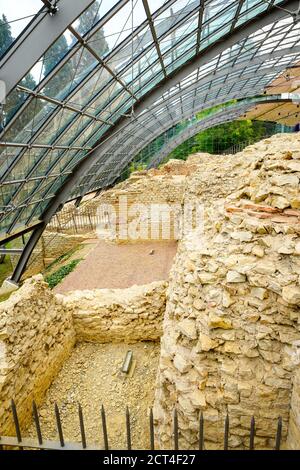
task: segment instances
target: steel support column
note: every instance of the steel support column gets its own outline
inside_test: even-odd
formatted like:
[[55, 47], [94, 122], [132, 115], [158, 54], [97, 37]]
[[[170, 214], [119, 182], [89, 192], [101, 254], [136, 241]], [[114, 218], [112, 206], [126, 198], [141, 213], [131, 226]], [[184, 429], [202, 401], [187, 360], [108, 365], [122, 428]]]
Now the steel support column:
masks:
[[30, 237], [23, 250], [19, 260], [11, 278], [13, 282], [18, 284], [26, 268], [29, 259], [42, 234], [46, 227], [45, 222], [36, 228], [35, 228]]

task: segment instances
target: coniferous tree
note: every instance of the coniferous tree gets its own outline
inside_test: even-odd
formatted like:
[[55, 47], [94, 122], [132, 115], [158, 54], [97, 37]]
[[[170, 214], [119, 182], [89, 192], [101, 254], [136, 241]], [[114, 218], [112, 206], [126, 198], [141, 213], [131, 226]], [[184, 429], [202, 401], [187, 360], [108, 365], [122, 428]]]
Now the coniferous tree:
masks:
[[[21, 105], [28, 97], [26, 93], [15, 89], [7, 98], [5, 103], [3, 116], [4, 120], [4, 124], [7, 123]], [[14, 41], [10, 25], [5, 15], [0, 18], [0, 56], [4, 55], [10, 46]], [[23, 130], [26, 125], [31, 121], [33, 117], [40, 108], [40, 105], [36, 105], [35, 109], [31, 108], [27, 108], [27, 111], [22, 114], [14, 126], [14, 135]], [[21, 81], [20, 85], [30, 89], [34, 89], [36, 85], [33, 75], [29, 73]]]
[[[99, 10], [99, 6], [97, 3], [93, 3], [79, 18], [79, 24], [77, 28], [78, 33], [83, 36], [95, 26], [100, 19]], [[109, 48], [105, 37], [103, 28], [100, 28], [89, 40], [89, 44], [102, 59], [109, 50]], [[79, 66], [81, 71], [85, 71], [85, 69], [95, 63], [95, 59], [90, 56], [86, 54], [82, 54]]]
[[[73, 66], [72, 61], [68, 61], [63, 66], [50, 80], [45, 87], [43, 91], [45, 95], [55, 98], [60, 98], [62, 94], [64, 97], [69, 90], [70, 86], [72, 82], [73, 74]], [[49, 50], [45, 53], [43, 61], [43, 73], [46, 77], [54, 68], [66, 54], [68, 51], [68, 44], [65, 36], [63, 35], [53, 44]]]
[[13, 39], [10, 25], [7, 20], [7, 17], [3, 14], [1, 19], [0, 17], [0, 57], [3, 55], [13, 42], [14, 39]]

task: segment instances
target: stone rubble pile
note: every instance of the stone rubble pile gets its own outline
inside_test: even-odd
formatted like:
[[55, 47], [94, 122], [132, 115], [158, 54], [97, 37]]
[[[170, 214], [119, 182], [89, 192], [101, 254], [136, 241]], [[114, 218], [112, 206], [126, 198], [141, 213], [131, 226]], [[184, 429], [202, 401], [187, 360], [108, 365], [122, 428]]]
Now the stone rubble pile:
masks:
[[222, 448], [225, 416], [230, 414], [230, 448], [244, 448], [249, 447], [249, 434], [251, 415], [256, 417], [256, 433], [255, 444], [257, 448], [273, 448], [278, 416], [283, 418], [283, 434], [286, 439], [289, 419], [291, 417], [288, 447], [300, 446], [300, 412], [290, 412], [291, 403], [299, 403], [299, 380], [292, 382], [300, 362], [300, 213], [299, 209], [300, 135], [280, 135], [261, 142], [236, 155], [199, 157], [197, 171], [187, 179], [185, 201], [204, 205], [204, 234], [195, 231], [187, 234], [180, 244], [172, 271], [167, 296], [155, 406], [157, 433], [162, 448], [170, 448], [172, 437], [172, 410], [177, 407], [181, 432], [180, 439], [182, 448], [197, 448], [199, 413], [203, 411], [205, 422], [205, 447], [209, 448]]

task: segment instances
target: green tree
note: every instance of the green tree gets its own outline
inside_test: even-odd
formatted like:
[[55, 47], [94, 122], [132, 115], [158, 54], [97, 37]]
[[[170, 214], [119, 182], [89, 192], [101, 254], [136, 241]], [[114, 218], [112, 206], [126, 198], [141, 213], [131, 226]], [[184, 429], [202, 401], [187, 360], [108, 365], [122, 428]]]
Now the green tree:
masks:
[[[64, 96], [67, 92], [73, 77], [73, 66], [72, 61], [68, 61], [59, 71], [59, 72], [52, 77], [45, 87], [44, 94], [51, 97], [55, 97], [59, 98], [64, 89]], [[43, 73], [46, 77], [54, 68], [66, 54], [68, 50], [68, 44], [66, 39], [64, 35], [61, 35], [58, 39], [44, 55], [43, 66]]]
[[[22, 104], [28, 97], [28, 94], [16, 89], [7, 97], [4, 109], [4, 122], [8, 122]], [[0, 19], [0, 56], [3, 55], [14, 41], [12, 34], [10, 25], [7, 20], [6, 16], [2, 15]], [[26, 125], [31, 121], [33, 117], [40, 108], [38, 104], [33, 110], [33, 107], [28, 107], [26, 111], [20, 117], [15, 124], [14, 129], [14, 134], [15, 134], [23, 130]], [[20, 83], [20, 85], [30, 89], [35, 89], [36, 83], [32, 75], [29, 73]]]
[[[100, 19], [99, 10], [99, 6], [96, 2], [91, 5], [79, 18], [79, 24], [77, 28], [78, 33], [83, 36], [95, 26]], [[89, 44], [98, 55], [102, 58], [106, 55], [109, 50], [109, 47], [105, 38], [103, 28], [100, 28], [89, 40]], [[80, 70], [84, 71], [94, 63], [94, 58], [93, 61], [88, 53], [88, 55], [83, 53], [80, 60]]]
[[7, 17], [3, 14], [1, 19], [0, 17], [0, 57], [3, 55], [13, 42], [14, 40], [11, 32], [11, 28], [10, 25], [7, 20]]
[[192, 150], [193, 152], [202, 151], [212, 153], [222, 153], [236, 144], [249, 143], [260, 140], [265, 134], [266, 130], [263, 122], [246, 120], [239, 121], [234, 121], [208, 129], [198, 134], [195, 138], [195, 144]]
[[235, 121], [223, 124], [206, 130], [189, 139], [171, 152], [165, 160], [166, 161], [172, 158], [182, 159], [184, 160], [191, 154], [199, 152], [206, 152], [214, 154], [219, 154], [229, 149], [236, 144], [253, 143], [260, 140], [267, 134], [271, 134], [276, 132], [276, 124], [259, 121], [242, 120], [240, 121]]

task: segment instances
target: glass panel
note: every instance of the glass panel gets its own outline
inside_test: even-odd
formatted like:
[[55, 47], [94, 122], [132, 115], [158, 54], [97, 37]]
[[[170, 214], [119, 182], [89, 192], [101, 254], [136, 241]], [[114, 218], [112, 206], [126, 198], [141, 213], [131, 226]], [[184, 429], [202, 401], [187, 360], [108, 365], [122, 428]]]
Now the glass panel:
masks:
[[12, 194], [20, 187], [20, 183], [10, 183], [12, 184], [8, 184], [2, 185], [0, 187], [0, 210], [2, 211], [8, 207], [5, 207], [9, 205], [10, 202]]
[[47, 96], [61, 100], [65, 98], [85, 77], [98, 63], [94, 57], [84, 48], [80, 48], [76, 53], [58, 72], [45, 86], [41, 92]]
[[111, 9], [118, 3], [118, 0], [97, 0], [71, 25], [82, 37], [95, 26], [98, 21]]
[[[81, 108], [88, 104], [102, 89], [106, 86], [108, 82], [112, 81], [113, 79], [112, 75], [105, 69], [101, 66], [100, 70], [96, 71], [82, 87], [74, 95], [70, 100], [70, 104], [74, 105]], [[88, 108], [88, 112], [91, 113], [93, 106]], [[114, 82], [112, 86], [117, 86]]]
[[18, 36], [20, 35], [25, 28], [38, 12], [43, 8], [40, 0], [21, 1], [19, 0], [0, 0], [0, 57], [4, 55], [7, 50]]
[[44, 130], [40, 134], [37, 138], [37, 142], [41, 144], [50, 144], [54, 143], [61, 134], [68, 124], [72, 122], [78, 115], [78, 114], [74, 112], [67, 109], [62, 109], [51, 119], [50, 119]]
[[[108, 21], [103, 27], [103, 31], [98, 33], [101, 37], [97, 37], [97, 33], [89, 38], [89, 42], [95, 51], [102, 57], [106, 56], [111, 51], [126, 38], [132, 33], [132, 17], [131, 2], [128, 2], [125, 6]], [[141, 0], [134, 0], [133, 27], [134, 29], [142, 24], [146, 19], [146, 14]], [[105, 38], [106, 45], [104, 42]]]
[[[123, 88], [118, 82], [114, 81], [111, 85], [102, 92], [99, 94], [98, 98], [95, 99], [87, 109], [87, 113], [88, 112], [94, 115], [98, 115], [98, 114], [105, 106], [111, 102], [114, 98]], [[122, 93], [127, 94], [125, 91]]]
[[231, 22], [236, 12], [236, 5], [233, 5], [230, 9], [226, 8], [223, 13], [218, 15], [215, 19], [211, 19], [209, 22], [205, 23], [201, 33], [201, 39], [203, 40], [209, 37], [211, 38], [209, 40], [211, 44], [215, 39], [215, 32], [218, 30], [222, 31], [222, 35], [224, 34], [224, 30], [223, 26], [229, 23], [231, 28]]
[[66, 130], [61, 137], [57, 140], [57, 144], [60, 145], [70, 145], [71, 143], [82, 130], [91, 122], [92, 122], [92, 119], [85, 116], [80, 116], [70, 127], [70, 128]]
[[[40, 83], [57, 65], [69, 52], [77, 42], [76, 38], [67, 30], [64, 34], [61, 35], [41, 58], [32, 68], [27, 76], [28, 77], [32, 77], [36, 85], [40, 84]], [[70, 58], [70, 62], [72, 63], [73, 58]]]
[[10, 173], [7, 177], [8, 180], [14, 180], [25, 179], [32, 168], [38, 162], [40, 157], [46, 151], [43, 149], [32, 149], [24, 152], [17, 162], [14, 166]]
[[8, 170], [9, 167], [14, 161], [16, 157], [21, 151], [22, 150], [18, 147], [1, 147], [0, 150], [0, 176], [2, 177], [4, 173]]
[[123, 70], [126, 66], [130, 66], [132, 56], [135, 60], [135, 58], [152, 45], [152, 48], [155, 49], [153, 42], [153, 37], [150, 30], [148, 26], [143, 28], [139, 33], [135, 35], [134, 40], [127, 40], [123, 47], [113, 53], [112, 58], [109, 59], [107, 63], [110, 68], [116, 73], [118, 73]]
[[164, 11], [154, 20], [154, 24], [157, 36], [160, 37], [176, 24], [179, 22], [190, 13], [198, 8], [199, 8], [199, 2], [192, 0], [179, 0], [174, 3], [171, 7]]
[[6, 140], [8, 142], [13, 142], [24, 143], [28, 142], [33, 135], [40, 127], [54, 110], [57, 107], [51, 103], [45, 101], [38, 98], [33, 98], [26, 108], [24, 110], [21, 115], [17, 118], [13, 125], [5, 134], [3, 140]]

